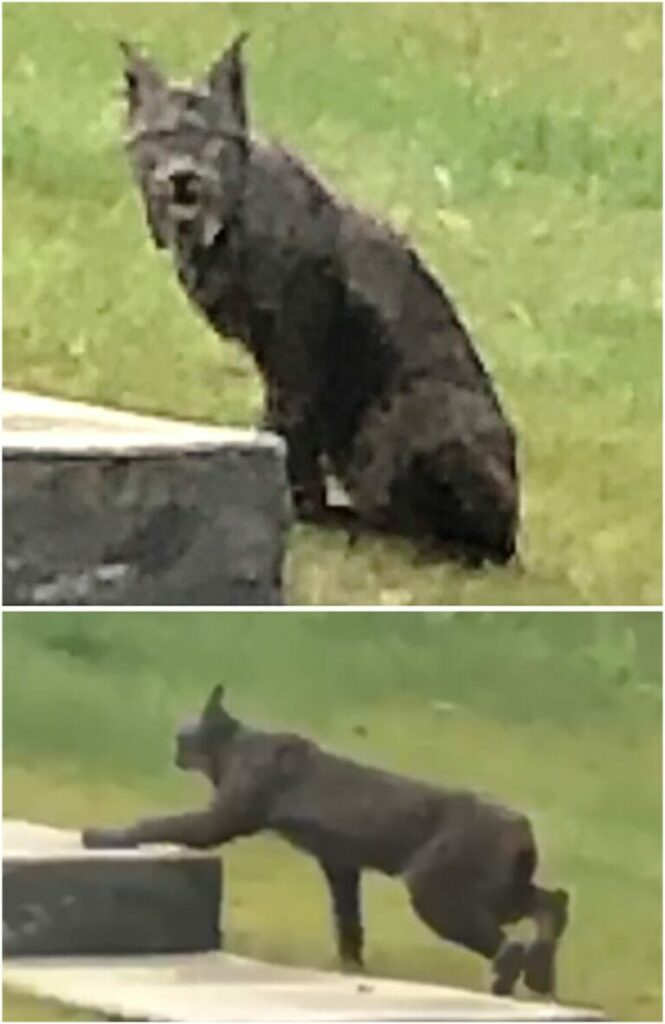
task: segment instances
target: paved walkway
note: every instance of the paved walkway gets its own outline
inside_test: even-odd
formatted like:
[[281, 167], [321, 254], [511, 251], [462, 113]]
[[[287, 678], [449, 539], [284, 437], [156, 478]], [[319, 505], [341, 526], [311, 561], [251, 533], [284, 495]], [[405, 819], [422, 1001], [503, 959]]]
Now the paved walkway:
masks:
[[577, 1010], [552, 1004], [512, 1000], [446, 987], [277, 966], [218, 952], [181, 955], [93, 958], [74, 957], [8, 960], [4, 966], [4, 983], [35, 995], [52, 998], [130, 1020], [197, 1021], [452, 1021], [495, 1021], [600, 1020], [592, 1011]]

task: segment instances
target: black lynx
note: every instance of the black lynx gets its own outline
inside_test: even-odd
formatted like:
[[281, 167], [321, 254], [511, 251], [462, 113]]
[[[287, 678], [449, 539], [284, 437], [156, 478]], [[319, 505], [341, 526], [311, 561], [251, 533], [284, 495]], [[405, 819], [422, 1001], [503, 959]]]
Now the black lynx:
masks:
[[[299, 735], [257, 731], [238, 722], [221, 705], [222, 687], [215, 687], [199, 719], [186, 725], [178, 732], [175, 761], [181, 769], [202, 771], [215, 789], [206, 810], [169, 817], [146, 819], [124, 829], [88, 829], [82, 835], [87, 847], [129, 847], [146, 843], [174, 843], [197, 848], [211, 847], [263, 831], [275, 832], [317, 859], [330, 889], [340, 960], [351, 967], [361, 967], [363, 938], [360, 901], [360, 876], [365, 868], [403, 879], [416, 914], [438, 935], [486, 957], [494, 966], [493, 992], [508, 995], [521, 975], [530, 989], [542, 994], [553, 993], [555, 951], [567, 921], [568, 895], [562, 890], [546, 890], [533, 883], [538, 856], [531, 826], [526, 816], [469, 791], [439, 788], [329, 754]], [[537, 931], [530, 945], [508, 938], [501, 926], [531, 917]]]
[[172, 254], [180, 281], [192, 301], [219, 333], [238, 339], [249, 349], [263, 378], [266, 392], [265, 424], [286, 438], [292, 495], [299, 515], [321, 522], [336, 518], [326, 504], [325, 473], [333, 472], [348, 491], [353, 521], [373, 530], [405, 536], [471, 564], [507, 562], [514, 553], [518, 520], [518, 481], [513, 430], [503, 414], [490, 379], [448, 297], [409, 244], [385, 226], [336, 197], [305, 163], [282, 147], [260, 141], [249, 133], [241, 37], [228, 49], [198, 85], [170, 85], [152, 63], [124, 42], [129, 123], [127, 144], [154, 242]]

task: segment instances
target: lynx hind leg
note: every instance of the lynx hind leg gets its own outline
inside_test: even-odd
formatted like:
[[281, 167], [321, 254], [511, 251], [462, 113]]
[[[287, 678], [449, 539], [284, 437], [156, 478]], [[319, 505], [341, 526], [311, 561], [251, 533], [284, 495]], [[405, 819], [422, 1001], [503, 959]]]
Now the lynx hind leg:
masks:
[[523, 942], [505, 939], [493, 961], [493, 980], [491, 988], [492, 993], [496, 995], [509, 995], [513, 993], [514, 987], [523, 971], [525, 964], [525, 958], [526, 948]]
[[552, 891], [538, 888], [534, 892], [534, 905], [532, 913], [536, 928], [536, 936], [527, 949], [524, 982], [531, 991], [544, 996], [554, 995], [556, 988], [556, 955], [559, 942], [568, 923], [569, 896], [562, 888]]
[[344, 480], [358, 513], [367, 523], [383, 532], [405, 536], [419, 543], [423, 554], [431, 558], [434, 554], [478, 568], [487, 560], [498, 563], [506, 563], [514, 555], [517, 518], [517, 486], [509, 467], [503, 464], [500, 453], [486, 450], [480, 442], [474, 445], [463, 443], [441, 413], [448, 403], [434, 402], [435, 397], [422, 388], [405, 393], [397, 392], [379, 407], [374, 407], [364, 421], [354, 444], [353, 455], [345, 471]]
[[354, 510], [365, 525], [371, 529], [382, 532], [392, 526], [391, 499], [391, 488], [395, 477], [398, 454], [395, 438], [391, 438], [389, 428], [390, 411], [374, 407], [366, 416], [354, 440], [351, 457], [342, 464], [335, 467], [348, 494]]
[[412, 905], [419, 918], [441, 938], [461, 946], [491, 961], [493, 973], [492, 992], [497, 995], [510, 995], [523, 970], [525, 961], [525, 946], [507, 938], [492, 908], [480, 899], [476, 890], [472, 889], [465, 890], [457, 885], [442, 884], [440, 875], [434, 873], [429, 877], [412, 877], [407, 880]]
[[[404, 537], [412, 541], [424, 542], [429, 548], [435, 537], [431, 524], [433, 520], [441, 521], [437, 511], [432, 513], [429, 489], [424, 501], [417, 467], [420, 457], [420, 435], [409, 418], [408, 404], [403, 393], [397, 392], [373, 406], [365, 417], [355, 438], [351, 456], [339, 470], [339, 474], [359, 518], [373, 533]], [[438, 492], [433, 499], [438, 503]], [[416, 470], [415, 480], [413, 474], [414, 466]]]
[[501, 926], [499, 916], [489, 900], [483, 898], [482, 890], [465, 880], [464, 864], [451, 862], [444, 843], [435, 844], [419, 856], [404, 877], [414, 910], [420, 919], [440, 937], [476, 953], [492, 962], [494, 977], [492, 989], [495, 994], [510, 995], [524, 967], [524, 946], [507, 938]]

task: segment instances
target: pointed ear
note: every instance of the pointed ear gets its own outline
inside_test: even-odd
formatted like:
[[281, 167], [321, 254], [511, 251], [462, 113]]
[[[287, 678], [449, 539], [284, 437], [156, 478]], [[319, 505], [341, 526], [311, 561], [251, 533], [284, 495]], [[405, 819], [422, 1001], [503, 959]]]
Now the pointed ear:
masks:
[[209, 696], [202, 714], [203, 719], [213, 716], [217, 711], [221, 709], [221, 703], [224, 693], [224, 686], [219, 684], [214, 687]]
[[125, 68], [126, 94], [131, 117], [139, 107], [145, 103], [149, 96], [163, 92], [166, 88], [166, 84], [161, 74], [154, 64], [145, 57], [134, 47], [125, 40], [119, 40], [119, 45], [125, 59]]
[[245, 87], [245, 68], [242, 50], [248, 36], [248, 32], [242, 32], [234, 41], [210, 69], [207, 76], [207, 82], [211, 96], [222, 109], [224, 116], [231, 119], [235, 126], [241, 130], [243, 134], [247, 131], [247, 111]]

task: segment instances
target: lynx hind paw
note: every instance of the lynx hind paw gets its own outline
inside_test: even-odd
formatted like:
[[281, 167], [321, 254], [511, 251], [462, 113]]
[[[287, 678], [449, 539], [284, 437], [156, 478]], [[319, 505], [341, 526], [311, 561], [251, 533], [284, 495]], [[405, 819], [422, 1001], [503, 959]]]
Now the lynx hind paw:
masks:
[[511, 995], [515, 985], [524, 967], [525, 959], [525, 948], [523, 943], [515, 941], [506, 941], [493, 962], [494, 976], [491, 992], [495, 995]]
[[526, 986], [532, 991], [543, 996], [549, 996], [554, 993], [555, 983], [555, 960], [556, 944], [550, 941], [536, 940], [530, 946], [527, 952], [527, 958], [524, 979]]

